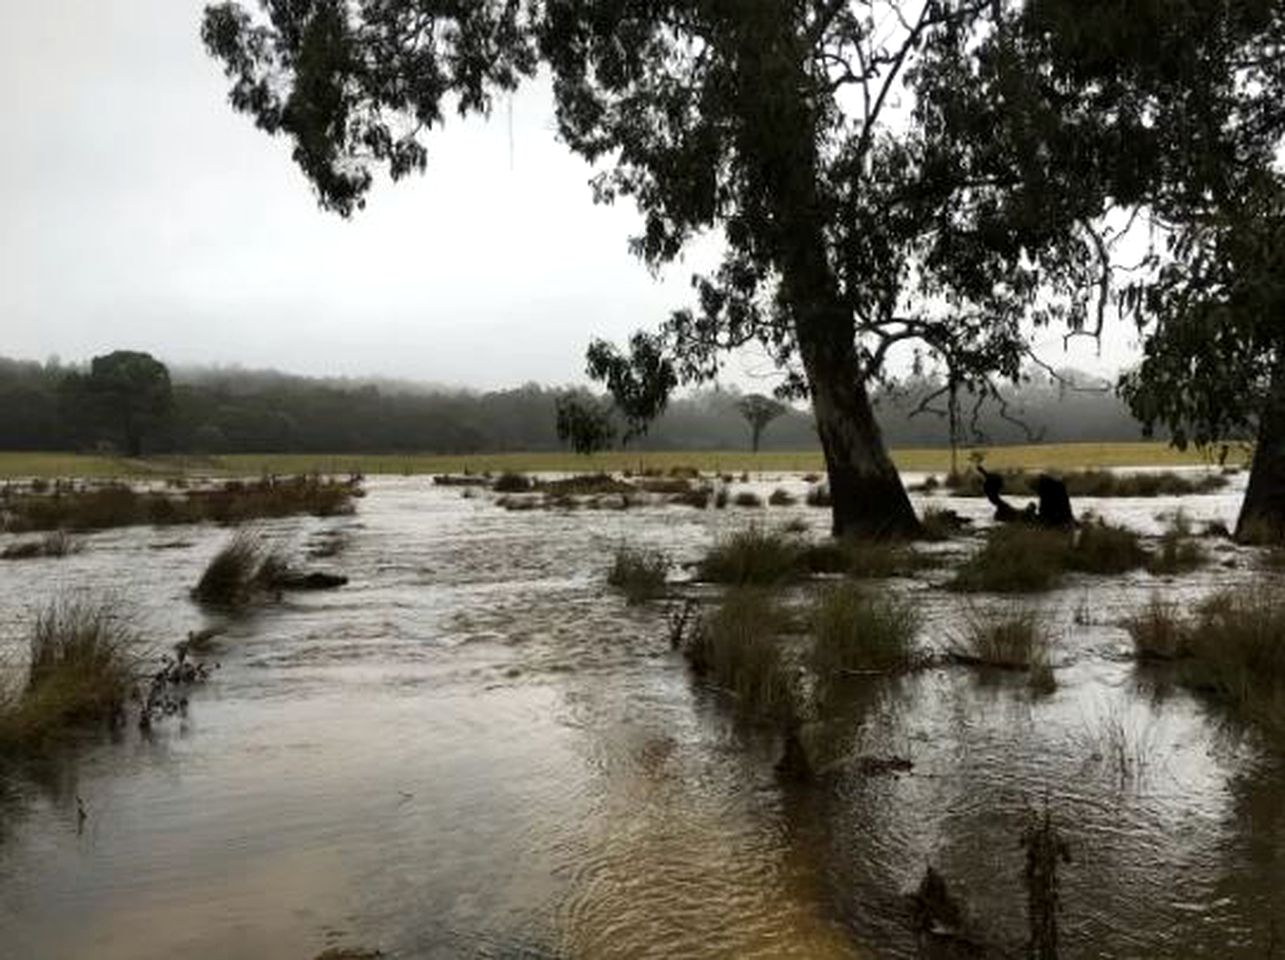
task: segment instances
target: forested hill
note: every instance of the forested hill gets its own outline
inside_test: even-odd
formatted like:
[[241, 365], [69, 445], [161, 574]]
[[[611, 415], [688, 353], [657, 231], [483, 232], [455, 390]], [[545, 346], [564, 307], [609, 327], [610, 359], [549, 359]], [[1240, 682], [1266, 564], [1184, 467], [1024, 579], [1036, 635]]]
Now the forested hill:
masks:
[[[169, 371], [174, 385], [168, 413], [145, 443], [148, 452], [381, 452], [404, 451], [456, 453], [557, 450], [554, 405], [562, 390], [531, 384], [501, 391], [475, 392], [392, 381], [358, 381], [307, 378], [271, 371], [175, 368]], [[1007, 395], [1008, 414], [1022, 424], [1006, 421], [992, 402], [976, 420], [980, 438], [967, 428], [972, 413], [965, 401], [965, 440], [991, 443], [1136, 440], [1141, 429], [1111, 390], [1071, 391], [1044, 374]], [[12, 450], [78, 449], [102, 443], [102, 437], [86, 427], [84, 412], [68, 402], [62, 387], [68, 375], [85, 368], [0, 359], [0, 448]], [[740, 392], [710, 389], [676, 401], [645, 437], [633, 442], [641, 449], [738, 449], [749, 447], [749, 428], [737, 409]], [[930, 413], [911, 414], [932, 382], [918, 381], [878, 396], [877, 410], [889, 445], [896, 447], [946, 445], [949, 441], [946, 417]], [[763, 449], [808, 449], [818, 445], [809, 412], [792, 409], [768, 426], [762, 437]]]

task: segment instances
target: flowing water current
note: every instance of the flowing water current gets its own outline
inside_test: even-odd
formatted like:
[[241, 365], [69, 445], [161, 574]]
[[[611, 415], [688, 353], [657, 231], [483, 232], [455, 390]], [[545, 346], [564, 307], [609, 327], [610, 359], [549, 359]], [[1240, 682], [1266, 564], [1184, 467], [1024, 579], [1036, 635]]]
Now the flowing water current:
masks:
[[[1194, 575], [1079, 578], [1035, 600], [1054, 633], [1055, 694], [1034, 698], [1022, 680], [945, 666], [863, 686], [847, 705], [842, 746], [820, 786], [785, 787], [772, 772], [780, 741], [736, 721], [723, 696], [696, 683], [668, 644], [665, 604], [628, 607], [603, 582], [613, 551], [622, 541], [665, 549], [679, 574], [727, 528], [799, 517], [821, 538], [829, 513], [805, 507], [705, 510], [656, 504], [622, 511], [509, 511], [421, 478], [373, 478], [354, 516], [273, 521], [259, 528], [299, 557], [324, 544], [339, 552], [309, 564], [351, 578], [341, 591], [294, 595], [226, 625], [210, 657], [220, 665], [181, 718], [87, 743], [35, 767], [0, 769], [0, 958], [312, 958], [330, 946], [363, 945], [397, 957], [913, 957], [907, 898], [932, 863], [1000, 954], [1020, 956], [1027, 928], [1021, 830], [1046, 804], [1071, 852], [1060, 873], [1062, 955], [1077, 957], [1285, 957], [1285, 775], [1267, 754], [1186, 695], [1143, 682], [1120, 621], [1156, 594], [1188, 604], [1222, 586], [1262, 580], [1251, 553], [1213, 540], [1213, 563]], [[122, 529], [92, 535], [80, 555], [0, 564], [0, 640], [17, 666], [32, 618], [53, 596], [114, 595], [160, 651], [210, 622], [187, 595], [228, 531], [206, 526]], [[1196, 523], [1234, 520], [1244, 483], [1240, 476], [1225, 494], [1077, 503], [1152, 536], [1179, 505]], [[877, 587], [907, 593], [923, 613], [922, 647], [947, 645], [973, 601], [940, 589], [944, 571]], [[908, 757], [914, 768], [891, 776], [852, 761], [861, 755]], [[929, 498], [986, 523], [984, 500]], [[748, 486], [804, 491], [802, 478], [770, 476]], [[933, 548], [956, 554], [972, 547], [968, 539]], [[77, 796], [88, 814], [78, 830]]]

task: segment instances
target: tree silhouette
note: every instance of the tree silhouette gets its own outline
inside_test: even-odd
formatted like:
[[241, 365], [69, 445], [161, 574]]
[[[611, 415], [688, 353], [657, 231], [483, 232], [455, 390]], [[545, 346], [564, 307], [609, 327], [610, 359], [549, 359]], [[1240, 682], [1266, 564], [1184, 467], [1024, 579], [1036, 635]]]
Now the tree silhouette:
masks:
[[148, 353], [129, 351], [117, 351], [93, 359], [88, 374], [71, 373], [63, 381], [64, 410], [76, 425], [80, 434], [111, 439], [130, 457], [142, 456], [145, 438], [154, 433], [163, 425], [171, 409], [172, 392], [168, 369]]
[[737, 401], [737, 408], [750, 426], [752, 452], [758, 452], [762, 433], [769, 424], [786, 412], [785, 406], [771, 398], [758, 394], [751, 394]]
[[586, 455], [610, 449], [615, 442], [616, 432], [609, 407], [584, 394], [568, 392], [556, 400], [556, 429], [559, 440], [570, 445], [576, 453]]

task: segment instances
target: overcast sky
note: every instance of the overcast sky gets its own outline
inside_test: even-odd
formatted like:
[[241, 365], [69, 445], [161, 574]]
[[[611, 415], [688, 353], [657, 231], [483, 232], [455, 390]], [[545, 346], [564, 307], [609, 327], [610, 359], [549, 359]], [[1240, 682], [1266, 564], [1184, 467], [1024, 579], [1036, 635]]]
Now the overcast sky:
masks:
[[[282, 140], [271, 140], [226, 105], [226, 82], [197, 39], [202, 0], [45, 0], [7, 3], [0, 36], [0, 355], [78, 360], [116, 348], [145, 349], [174, 364], [235, 364], [311, 374], [381, 375], [479, 387], [583, 381], [583, 349], [592, 336], [621, 339], [638, 326], [653, 326], [687, 299], [690, 273], [710, 260], [709, 245], [656, 280], [627, 252], [626, 241], [638, 222], [632, 206], [595, 207], [586, 184], [590, 170], [555, 140], [549, 91], [534, 86], [499, 107], [490, 123], [454, 121], [431, 137], [426, 175], [376, 187], [366, 210], [348, 222], [320, 211]], [[1127, 358], [1132, 337], [1118, 325], [1100, 357], [1085, 343], [1064, 354], [1056, 337], [1043, 348], [1049, 361], [1107, 373]], [[766, 364], [748, 356], [733, 363], [729, 378], [745, 385], [760, 383]]]

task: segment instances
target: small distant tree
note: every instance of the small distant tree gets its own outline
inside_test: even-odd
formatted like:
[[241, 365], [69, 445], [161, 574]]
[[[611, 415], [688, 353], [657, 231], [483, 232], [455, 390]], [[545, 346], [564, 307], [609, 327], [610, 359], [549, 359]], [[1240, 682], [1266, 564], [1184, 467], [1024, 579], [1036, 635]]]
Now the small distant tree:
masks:
[[753, 452], [758, 452], [762, 434], [768, 425], [786, 412], [786, 408], [782, 403], [760, 394], [751, 394], [737, 401], [737, 409], [750, 426], [751, 434], [751, 447]]
[[605, 403], [581, 393], [566, 393], [556, 400], [556, 427], [559, 440], [570, 445], [577, 454], [588, 455], [611, 448], [615, 442], [617, 434], [610, 407]]
[[172, 408], [172, 386], [167, 368], [148, 353], [131, 351], [116, 351], [93, 359], [88, 374], [71, 373], [63, 383], [64, 410], [81, 435], [92, 434], [93, 439], [109, 439], [130, 457], [142, 456], [145, 438], [153, 437], [166, 422]]

